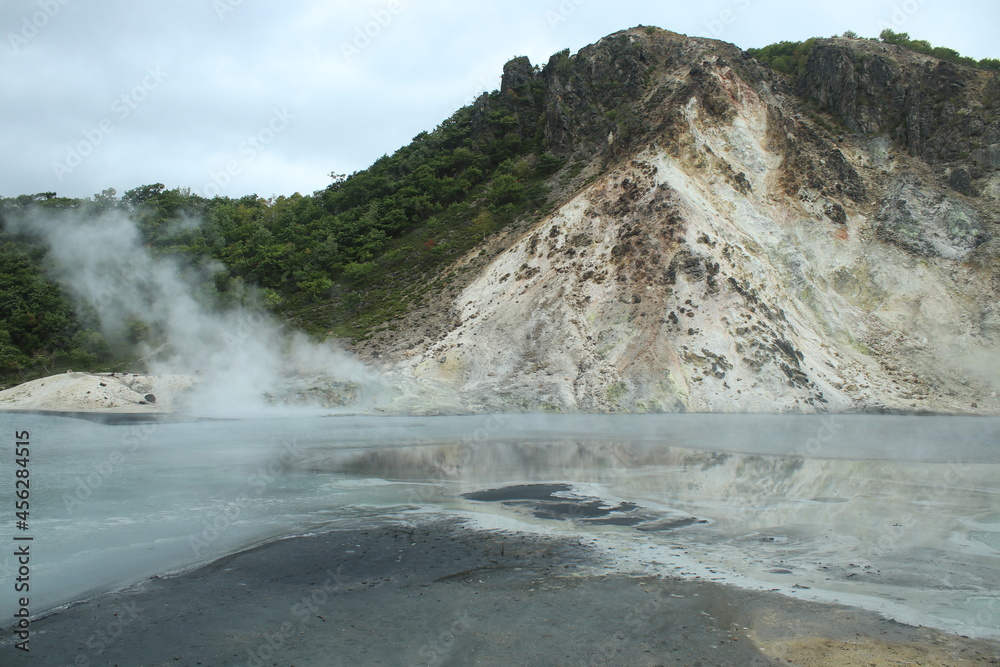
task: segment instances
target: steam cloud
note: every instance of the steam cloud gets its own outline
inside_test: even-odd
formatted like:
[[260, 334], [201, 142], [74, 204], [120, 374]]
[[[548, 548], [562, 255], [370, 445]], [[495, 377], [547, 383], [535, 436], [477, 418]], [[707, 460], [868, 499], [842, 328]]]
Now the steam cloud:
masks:
[[94, 308], [104, 334], [112, 340], [124, 340], [129, 323], [137, 320], [149, 324], [160, 344], [146, 351], [149, 371], [155, 374], [194, 375], [199, 379], [188, 407], [202, 414], [242, 414], [259, 411], [267, 405], [265, 394], [278, 395], [306, 377], [338, 383], [355, 383], [366, 400], [373, 401], [382, 387], [378, 376], [352, 355], [333, 346], [316, 344], [299, 332], [289, 332], [272, 317], [261, 311], [240, 307], [212, 308], [196, 295], [222, 266], [185, 264], [181, 258], [156, 255], [143, 244], [137, 224], [121, 212], [107, 212], [95, 217], [74, 213], [52, 213], [37, 211], [27, 217], [8, 221], [12, 230], [38, 237], [50, 248], [51, 274], [80, 304]]

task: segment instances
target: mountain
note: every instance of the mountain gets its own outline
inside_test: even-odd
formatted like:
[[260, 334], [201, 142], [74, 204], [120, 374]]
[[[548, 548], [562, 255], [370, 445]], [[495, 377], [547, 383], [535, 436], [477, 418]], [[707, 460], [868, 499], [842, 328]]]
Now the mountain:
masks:
[[[263, 307], [294, 328], [346, 344], [401, 389], [400, 410], [474, 410], [802, 412], [880, 411], [1000, 414], [1000, 256], [1000, 61], [964, 59], [953, 51], [886, 31], [880, 41], [844, 37], [777, 44], [754, 50], [642, 26], [610, 35], [575, 54], [557, 52], [541, 67], [520, 56], [505, 64], [501, 86], [393, 153], [309, 196], [208, 198], [157, 183], [77, 201], [46, 193], [0, 200], [0, 380], [22, 381], [62, 370], [141, 370], [170, 355], [189, 358], [171, 338], [170, 304], [150, 304], [159, 270], [135, 271], [137, 255], [180, 280], [168, 293], [190, 295], [209, 323], [249, 317], [239, 308]], [[104, 313], [99, 303], [79, 304], [79, 288], [93, 281], [74, 279], [60, 261], [80, 255], [72, 244], [60, 256], [33, 234], [60, 216], [68, 231], [119, 229], [130, 250], [111, 254], [134, 259], [122, 274], [99, 272], [113, 293], [137, 292], [133, 308]]]
[[886, 410], [1000, 413], [998, 213], [1000, 205], [1000, 83], [997, 73], [958, 65], [884, 42], [844, 38], [812, 40], [800, 50], [793, 73], [781, 74], [733, 45], [641, 27], [611, 35], [573, 55], [558, 53], [539, 69], [522, 56], [505, 65], [500, 93], [482, 97], [473, 107], [471, 127], [502, 114], [512, 132], [536, 134], [545, 151], [566, 161], [550, 182], [573, 185], [556, 193], [551, 213], [495, 235], [440, 271], [450, 283], [444, 297], [410, 309], [393, 327], [357, 344], [358, 351], [431, 391], [450, 393], [461, 407], [474, 410], [804, 412]]

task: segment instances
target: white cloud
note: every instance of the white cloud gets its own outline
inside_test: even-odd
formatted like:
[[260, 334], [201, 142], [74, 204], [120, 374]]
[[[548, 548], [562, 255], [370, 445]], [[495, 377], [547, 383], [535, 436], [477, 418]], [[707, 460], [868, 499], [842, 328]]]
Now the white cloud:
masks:
[[[153, 182], [199, 189], [216, 160], [236, 151], [243, 140], [259, 129], [276, 107], [293, 108], [297, 119], [223, 193], [232, 195], [307, 192], [326, 186], [328, 171], [355, 172], [437, 124], [480, 92], [497, 87], [504, 61], [524, 54], [540, 65], [561, 48], [578, 49], [614, 31], [640, 24], [653, 25], [692, 35], [713, 35], [746, 48], [781, 40], [833, 35], [850, 29], [873, 37], [892, 20], [898, 29], [977, 58], [999, 56], [992, 31], [1000, 22], [1000, 4], [990, 0], [938, 3], [927, 0], [845, 0], [830, 6], [780, 0], [716, 0], [704, 3], [665, 3], [651, 0], [611, 3], [594, 0], [512, 0], [502, 3], [460, 3], [448, 0], [367, 0], [363, 2], [300, 0], [282, 4], [229, 0], [221, 19], [212, 1], [182, 0], [171, 3], [137, 3], [115, 0], [95, 5], [74, 0], [51, 0], [61, 8], [42, 20], [38, 0], [9, 0], [0, 7], [0, 24], [7, 28], [0, 46], [0, 81], [6, 96], [0, 111], [0, 149], [7, 158], [0, 167], [0, 196], [54, 190], [68, 196], [87, 196], [111, 186], [122, 190]], [[115, 129], [72, 173], [59, 180], [51, 165], [107, 116], [116, 121]], [[141, 83], [147, 67], [159, 65], [170, 75], [122, 120], [109, 112], [112, 101]]]

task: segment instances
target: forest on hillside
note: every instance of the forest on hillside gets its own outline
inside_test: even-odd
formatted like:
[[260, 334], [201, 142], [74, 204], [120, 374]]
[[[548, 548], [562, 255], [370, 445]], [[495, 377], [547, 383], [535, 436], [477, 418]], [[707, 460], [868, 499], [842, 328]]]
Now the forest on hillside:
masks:
[[[125, 367], [134, 361], [138, 345], [151, 335], [143, 321], [127, 322], [125, 339], [107, 340], [92, 312], [74, 306], [65, 291], [46, 277], [47, 251], [31, 233], [13, 233], [5, 220], [28, 214], [78, 215], [82, 219], [119, 214], [129, 216], [138, 226], [144, 245], [154, 253], [214, 260], [220, 268], [205, 293], [218, 304], [252, 301], [312, 335], [359, 339], [389, 324], [394, 317], [435, 288], [440, 269], [519, 216], [539, 210], [546, 202], [546, 181], [567, 161], [544, 151], [537, 121], [520, 115], [521, 100], [495, 92], [456, 113], [432, 131], [418, 134], [409, 145], [350, 176], [331, 174], [332, 184], [319, 192], [266, 199], [258, 196], [204, 198], [184, 188], [167, 189], [162, 183], [139, 186], [120, 195], [111, 189], [86, 199], [68, 199], [51, 192], [0, 199], [0, 365], [0, 380], [10, 382], [69, 369]], [[486, 112], [486, 117], [473, 122], [473, 111]]]

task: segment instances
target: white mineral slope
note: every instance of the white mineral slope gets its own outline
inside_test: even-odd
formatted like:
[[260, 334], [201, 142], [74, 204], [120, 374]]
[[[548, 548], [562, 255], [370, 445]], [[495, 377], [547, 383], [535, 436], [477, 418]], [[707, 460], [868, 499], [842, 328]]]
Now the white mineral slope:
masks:
[[[176, 375], [152, 375], [125, 373], [89, 373], [72, 371], [27, 382], [0, 392], [0, 410], [14, 410], [74, 412], [139, 413], [166, 413], [176, 411], [194, 382], [193, 377]], [[145, 397], [152, 393], [155, 399], [152, 403]]]
[[[789, 130], [805, 125], [774, 92], [749, 87], [723, 63], [711, 70], [734, 101], [728, 120], [709, 113], [694, 95], [683, 110], [682, 136], [649, 146], [604, 174], [521, 237], [473, 280], [453, 305], [457, 324], [440, 338], [418, 345], [397, 367], [411, 379], [452, 388], [471, 410], [802, 412], [893, 410], [997, 414], [999, 324], [973, 266], [962, 262], [973, 247], [952, 236], [936, 255], [921, 255], [880, 239], [877, 205], [822, 193], [803, 185], [788, 195], [789, 157], [800, 137]], [[928, 166], [892, 149], [885, 140], [843, 138], [832, 149], [855, 169], [878, 203], [878, 194], [918, 177]], [[962, 207], [960, 194], [930, 192], [947, 206]], [[815, 151], [803, 159], [821, 170], [827, 158]]]

